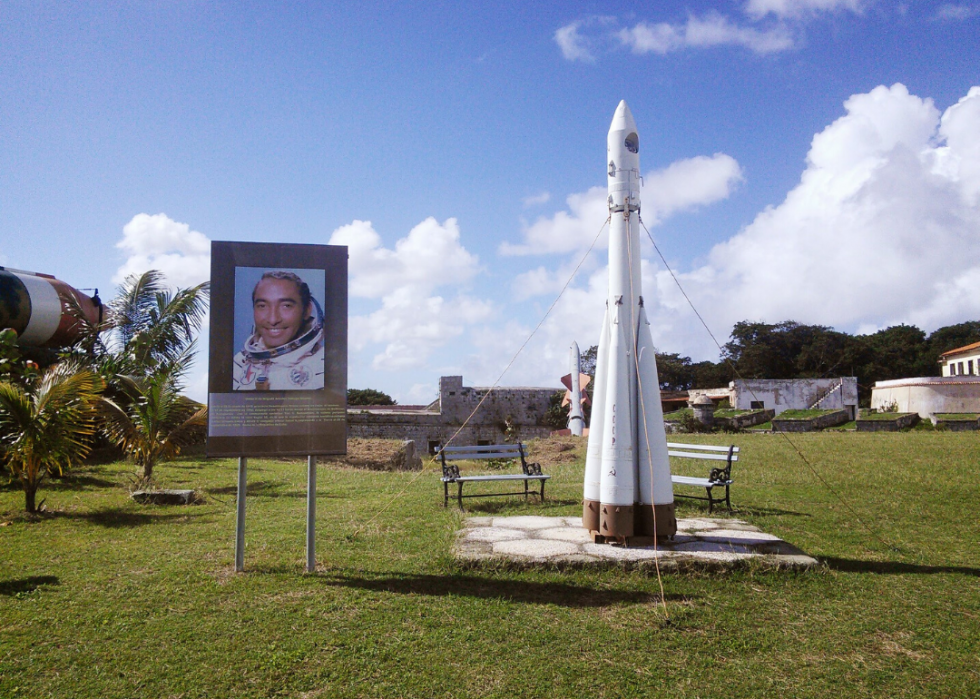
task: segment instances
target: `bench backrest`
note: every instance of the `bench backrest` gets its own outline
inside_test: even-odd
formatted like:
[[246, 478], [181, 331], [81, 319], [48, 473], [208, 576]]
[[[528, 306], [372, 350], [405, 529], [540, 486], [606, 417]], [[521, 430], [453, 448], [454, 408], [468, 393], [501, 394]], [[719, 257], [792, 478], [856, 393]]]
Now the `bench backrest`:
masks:
[[458, 466], [452, 462], [469, 460], [488, 459], [504, 460], [513, 459], [520, 459], [522, 472], [528, 474], [529, 468], [526, 458], [526, 453], [522, 443], [506, 444], [454, 447], [455, 446], [438, 447], [437, 451], [441, 461], [444, 477], [460, 477]]
[[720, 461], [724, 461], [726, 466], [712, 469], [708, 478], [713, 481], [719, 481], [730, 480], [732, 463], [738, 461], [739, 446], [731, 445], [727, 447], [721, 446], [699, 445], [667, 442], [668, 450], [668, 455], [673, 457]]

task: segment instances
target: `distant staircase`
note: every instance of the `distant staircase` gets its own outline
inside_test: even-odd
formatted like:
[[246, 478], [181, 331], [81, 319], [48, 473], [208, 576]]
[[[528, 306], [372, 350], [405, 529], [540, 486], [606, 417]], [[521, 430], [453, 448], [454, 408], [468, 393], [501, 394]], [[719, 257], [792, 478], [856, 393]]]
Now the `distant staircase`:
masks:
[[[843, 379], [839, 379], [837, 382], [821, 394], [808, 406], [808, 409], [820, 409], [823, 402], [834, 394], [838, 390], [842, 391]], [[840, 403], [843, 404], [843, 395]]]

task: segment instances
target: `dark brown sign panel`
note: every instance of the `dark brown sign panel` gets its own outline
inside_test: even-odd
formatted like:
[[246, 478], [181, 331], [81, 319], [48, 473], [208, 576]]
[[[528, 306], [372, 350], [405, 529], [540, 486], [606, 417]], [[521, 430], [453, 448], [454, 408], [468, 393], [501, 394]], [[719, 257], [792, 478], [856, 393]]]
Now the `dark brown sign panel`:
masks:
[[209, 365], [209, 417], [207, 455], [211, 456], [317, 455], [346, 453], [347, 311], [347, 248], [343, 246], [231, 242], [213, 242], [211, 249], [211, 299]]

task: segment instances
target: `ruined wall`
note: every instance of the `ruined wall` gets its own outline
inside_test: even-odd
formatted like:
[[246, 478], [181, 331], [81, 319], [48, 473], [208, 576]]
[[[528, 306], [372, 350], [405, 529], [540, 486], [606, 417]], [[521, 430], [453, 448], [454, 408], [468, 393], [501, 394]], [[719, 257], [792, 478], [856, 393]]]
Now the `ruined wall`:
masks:
[[735, 380], [730, 385], [732, 396], [731, 402], [733, 409], [753, 409], [753, 402], [758, 401], [763, 403], [762, 408], [775, 410], [777, 416], [784, 411], [790, 409], [808, 409], [815, 402], [819, 400], [818, 408], [830, 410], [846, 409], [853, 419], [856, 415], [858, 402], [857, 377], [844, 377], [842, 378], [773, 380], [769, 379]]
[[485, 387], [463, 387], [462, 376], [448, 376], [440, 378], [440, 411], [444, 421], [461, 423], [467, 419], [483, 398], [488, 396], [471, 420], [483, 424], [503, 423], [508, 420], [517, 425], [532, 426], [540, 424], [548, 408], [550, 398], [555, 392], [565, 390], [561, 388], [519, 387], [498, 387], [492, 391]]
[[374, 410], [357, 408], [348, 409], [348, 433], [349, 437], [408, 439], [415, 441], [420, 453], [431, 452], [434, 445], [446, 442], [459, 432], [452, 442], [458, 446], [482, 443], [514, 442], [547, 436], [552, 429], [541, 424], [551, 397], [559, 388], [509, 387], [494, 389], [462, 430], [460, 428], [490, 389], [463, 386], [461, 375], [440, 378], [439, 411], [417, 410], [399, 412], [397, 407]]

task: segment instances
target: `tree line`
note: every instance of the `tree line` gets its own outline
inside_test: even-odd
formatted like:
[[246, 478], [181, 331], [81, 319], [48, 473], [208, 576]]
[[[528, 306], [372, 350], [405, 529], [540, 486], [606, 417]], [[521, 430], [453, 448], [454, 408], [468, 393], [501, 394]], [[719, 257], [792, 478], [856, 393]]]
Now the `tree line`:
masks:
[[[735, 324], [728, 341], [721, 349], [719, 361], [692, 362], [691, 358], [674, 353], [657, 353], [657, 363], [661, 391], [679, 391], [726, 386], [734, 379], [786, 379], [854, 376], [858, 378], [860, 400], [868, 405], [874, 383], [878, 381], [940, 374], [939, 358], [942, 353], [980, 340], [980, 321], [969, 321], [940, 328], [928, 334], [913, 325], [897, 325], [866, 335], [851, 335], [826, 326], [803, 324], [789, 320], [774, 324], [744, 321]], [[583, 372], [593, 375], [598, 347], [592, 346], [583, 356]]]

